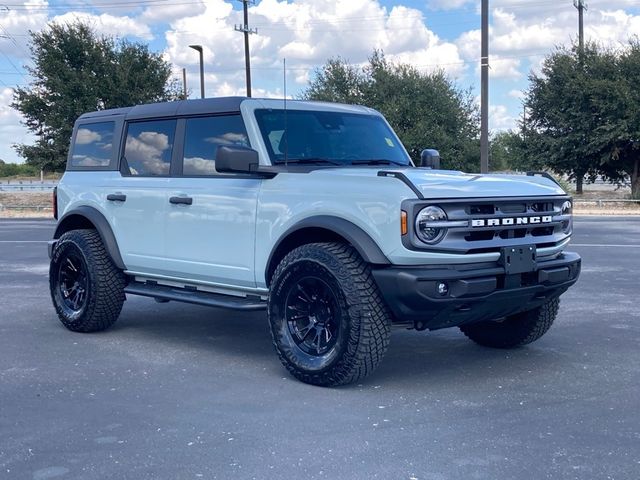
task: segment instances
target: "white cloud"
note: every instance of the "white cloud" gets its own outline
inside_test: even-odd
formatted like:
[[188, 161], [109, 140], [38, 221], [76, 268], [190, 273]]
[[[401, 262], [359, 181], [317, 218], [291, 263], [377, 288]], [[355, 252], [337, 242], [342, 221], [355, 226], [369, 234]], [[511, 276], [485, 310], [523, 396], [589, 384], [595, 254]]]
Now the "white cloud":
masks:
[[30, 55], [28, 47], [28, 32], [41, 30], [46, 24], [48, 19], [47, 10], [48, 3], [43, 0], [30, 0], [25, 2], [19, 7], [14, 7], [7, 10], [0, 10], [0, 49], [5, 52], [9, 52], [14, 58], [21, 59], [27, 59]]
[[142, 131], [137, 137], [131, 136], [127, 137], [125, 149], [128, 163], [133, 172], [141, 173], [140, 170], [156, 175], [164, 175], [168, 174], [169, 168], [169, 164], [166, 160], [166, 152], [170, 147], [168, 135], [162, 133]]
[[523, 74], [520, 69], [521, 65], [521, 60], [517, 58], [502, 58], [499, 56], [490, 56], [490, 77], [517, 80], [523, 77]]
[[201, 14], [206, 10], [206, 1], [203, 0], [199, 2], [191, 0], [172, 4], [160, 5], [160, 9], [158, 5], [153, 5], [144, 9], [143, 13], [139, 17], [140, 21], [150, 24], [156, 23], [167, 22], [176, 19]]
[[[521, 60], [517, 58], [508, 58], [510, 57], [503, 58], [497, 55], [490, 55], [489, 62], [490, 67], [489, 72], [490, 78], [495, 79], [500, 79], [519, 80], [524, 76], [521, 70]], [[477, 62], [475, 71], [478, 76], [480, 75], [480, 63]]]
[[75, 12], [71, 11], [54, 17], [50, 20], [59, 24], [70, 24], [79, 21], [91, 25], [98, 34], [112, 36], [126, 37], [128, 36], [146, 40], [151, 40], [153, 36], [148, 25], [144, 24], [133, 18], [126, 16], [114, 16], [110, 14], [104, 14], [96, 15], [84, 12]]
[[521, 90], [519, 90], [513, 89], [508, 92], [508, 96], [514, 98], [518, 99], [522, 99], [525, 98], [525, 92]]
[[100, 141], [102, 139], [101, 135], [97, 132], [88, 129], [82, 128], [77, 131], [75, 143], [79, 145], [87, 145], [96, 142]]
[[29, 133], [25, 127], [21, 124], [23, 118], [17, 111], [10, 107], [13, 97], [13, 90], [10, 88], [0, 89], [0, 159], [11, 162], [21, 161], [11, 146], [16, 143], [22, 144], [23, 143], [30, 144], [35, 141], [35, 137]]
[[472, 3], [470, 0], [429, 0], [427, 3], [430, 8], [440, 10], [451, 10], [461, 8], [467, 4]]
[[517, 118], [511, 116], [506, 106], [502, 105], [489, 105], [489, 128], [492, 130], [506, 130], [511, 129], [516, 127]]
[[[355, 64], [363, 64], [375, 49], [383, 49], [391, 61], [410, 62], [425, 70], [432, 70], [441, 66], [452, 75], [460, 75], [466, 68], [455, 43], [444, 41], [426, 27], [422, 12], [400, 5], [387, 10], [378, 0], [356, 0], [337, 2], [330, 0], [298, 0], [292, 3], [281, 0], [263, 0], [250, 9], [251, 25], [258, 28], [258, 35], [251, 35], [253, 83], [257, 86], [282, 83], [282, 59], [286, 57], [295, 85], [305, 84], [314, 68], [324, 63], [328, 58], [340, 56]], [[197, 71], [197, 60], [187, 44], [202, 44], [205, 49], [205, 70], [216, 73], [217, 78], [214, 84], [207, 84], [207, 93], [233, 93], [244, 86], [244, 49], [241, 35], [233, 30], [234, 24], [242, 23], [241, 12], [232, 9], [231, 3], [220, 0], [209, 0], [204, 11], [171, 22], [171, 30], [166, 33], [168, 58], [175, 64], [188, 66], [191, 78]]]

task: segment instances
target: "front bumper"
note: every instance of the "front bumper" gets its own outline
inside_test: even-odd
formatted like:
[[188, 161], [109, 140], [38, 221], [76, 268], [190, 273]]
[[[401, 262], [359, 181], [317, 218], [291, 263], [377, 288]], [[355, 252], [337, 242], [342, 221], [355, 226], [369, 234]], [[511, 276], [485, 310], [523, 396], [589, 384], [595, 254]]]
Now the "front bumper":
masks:
[[[480, 321], [496, 319], [538, 307], [548, 300], [559, 296], [577, 281], [580, 273], [581, 259], [577, 253], [564, 252], [555, 259], [537, 263], [535, 271], [508, 275], [504, 267], [493, 264], [478, 265], [474, 264], [452, 266], [448, 268], [440, 266], [396, 267], [377, 268], [373, 270], [373, 275], [382, 294], [398, 323], [409, 323], [420, 329], [437, 329], [457, 326]], [[444, 295], [438, 293], [438, 284], [446, 284], [448, 292]]]

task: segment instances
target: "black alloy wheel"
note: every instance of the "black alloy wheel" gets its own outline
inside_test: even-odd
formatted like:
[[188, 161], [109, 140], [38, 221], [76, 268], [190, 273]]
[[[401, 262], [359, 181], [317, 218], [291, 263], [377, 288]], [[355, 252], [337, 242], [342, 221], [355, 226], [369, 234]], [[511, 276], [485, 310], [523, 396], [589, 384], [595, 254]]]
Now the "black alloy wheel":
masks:
[[334, 347], [338, 339], [341, 317], [337, 297], [331, 287], [322, 279], [312, 276], [306, 276], [291, 285], [287, 297], [285, 307], [288, 328], [294, 342], [301, 350], [310, 355], [317, 356], [322, 356]]
[[62, 307], [67, 310], [67, 314], [72, 314], [80, 312], [86, 306], [87, 298], [87, 292], [89, 285], [86, 262], [81, 252], [76, 247], [68, 252], [63, 261], [59, 264], [58, 277], [57, 283]]

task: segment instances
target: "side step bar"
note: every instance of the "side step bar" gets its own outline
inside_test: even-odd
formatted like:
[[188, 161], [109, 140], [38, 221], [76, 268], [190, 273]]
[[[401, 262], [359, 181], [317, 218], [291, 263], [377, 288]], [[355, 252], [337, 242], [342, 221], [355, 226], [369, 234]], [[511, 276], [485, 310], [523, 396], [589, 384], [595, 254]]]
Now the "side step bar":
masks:
[[125, 293], [165, 300], [175, 301], [200, 305], [214, 307], [245, 311], [254, 311], [265, 310], [267, 306], [266, 302], [262, 301], [257, 296], [245, 298], [205, 292], [187, 288], [179, 288], [155, 284], [132, 282], [124, 288]]

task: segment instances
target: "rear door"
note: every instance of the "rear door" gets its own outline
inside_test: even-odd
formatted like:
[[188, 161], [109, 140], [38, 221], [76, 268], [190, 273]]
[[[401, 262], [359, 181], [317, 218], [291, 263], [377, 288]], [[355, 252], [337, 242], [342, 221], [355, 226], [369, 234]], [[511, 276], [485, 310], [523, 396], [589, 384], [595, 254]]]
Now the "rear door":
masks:
[[164, 275], [165, 235], [165, 221], [168, 208], [167, 201], [167, 191], [171, 162], [174, 153], [177, 119], [155, 119], [154, 120], [132, 121], [127, 124], [121, 163], [121, 177], [110, 183], [110, 190], [107, 194], [107, 207], [110, 215], [110, 219], [125, 265], [129, 271], [140, 273]]
[[168, 186], [169, 197], [166, 232], [166, 268], [172, 276], [224, 285], [255, 287], [254, 262], [256, 209], [258, 195], [262, 180], [248, 175], [220, 174], [215, 170], [215, 157], [219, 145], [249, 145], [245, 126], [239, 113], [211, 116], [201, 116], [181, 119], [177, 129], [180, 133], [179, 157]]

